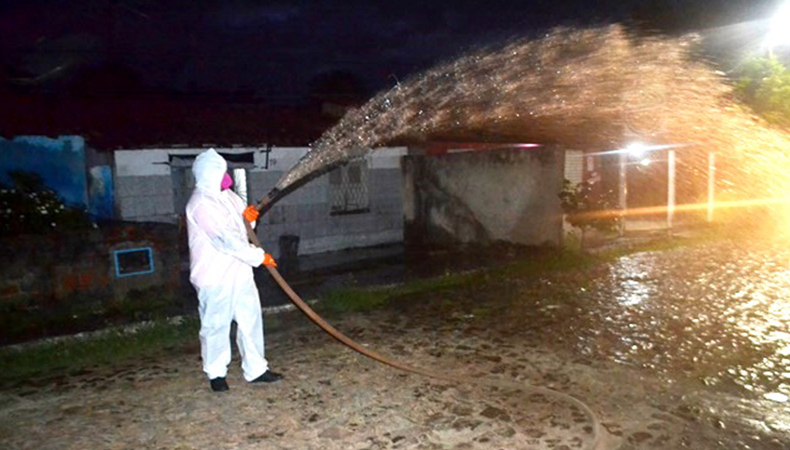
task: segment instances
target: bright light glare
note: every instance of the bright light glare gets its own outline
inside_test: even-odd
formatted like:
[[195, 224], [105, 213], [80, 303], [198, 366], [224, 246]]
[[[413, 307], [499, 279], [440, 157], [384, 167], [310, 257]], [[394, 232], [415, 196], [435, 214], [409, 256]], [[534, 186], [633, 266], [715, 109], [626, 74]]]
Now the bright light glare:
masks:
[[770, 50], [777, 45], [784, 45], [790, 43], [790, 0], [781, 5], [771, 20], [770, 29], [766, 39], [766, 44]]
[[645, 166], [649, 166], [651, 164], [651, 160], [649, 158], [645, 158], [640, 161], [641, 166], [642, 165]]
[[[578, 217], [590, 218], [613, 217], [619, 217], [623, 215], [632, 216], [655, 214], [666, 214], [669, 206], [657, 206], [651, 207], [630, 208], [624, 211], [618, 208], [613, 209], [592, 211], [577, 214]], [[714, 204], [717, 209], [750, 207], [764, 205], [790, 205], [790, 197], [779, 197], [773, 198], [716, 202]], [[673, 210], [676, 212], [695, 211], [708, 209], [708, 202], [703, 203], [687, 204], [676, 205]]]
[[640, 159], [644, 156], [648, 149], [643, 143], [635, 142], [630, 144], [626, 147], [626, 151], [630, 154], [635, 158]]

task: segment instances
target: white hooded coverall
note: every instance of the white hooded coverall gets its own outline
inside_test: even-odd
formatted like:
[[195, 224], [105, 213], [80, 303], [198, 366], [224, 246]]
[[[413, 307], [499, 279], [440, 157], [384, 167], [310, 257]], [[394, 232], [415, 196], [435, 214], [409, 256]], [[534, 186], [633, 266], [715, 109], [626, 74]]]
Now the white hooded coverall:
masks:
[[186, 207], [186, 212], [190, 254], [190, 280], [197, 291], [201, 324], [200, 337], [203, 369], [210, 379], [227, 376], [227, 367], [231, 360], [230, 332], [233, 319], [237, 324], [236, 340], [242, 360], [243, 375], [248, 382], [253, 380], [269, 369], [264, 353], [263, 323], [259, 295], [254, 280], [252, 268], [263, 264], [264, 251], [248, 242], [242, 211], [247, 206], [232, 189], [221, 190], [221, 181], [227, 169], [227, 162], [212, 148], [198, 155], [192, 167], [196, 182], [196, 187]]

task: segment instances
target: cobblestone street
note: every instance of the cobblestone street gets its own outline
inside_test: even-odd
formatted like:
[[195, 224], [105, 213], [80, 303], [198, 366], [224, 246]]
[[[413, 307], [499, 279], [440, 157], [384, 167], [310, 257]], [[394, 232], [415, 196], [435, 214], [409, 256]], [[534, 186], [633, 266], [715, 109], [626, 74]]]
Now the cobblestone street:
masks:
[[[746, 248], [728, 242], [633, 254], [583, 270], [555, 272], [529, 279], [497, 278], [478, 286], [402, 297], [375, 312], [350, 314], [334, 321], [338, 328], [363, 344], [415, 366], [475, 378], [511, 380], [565, 392], [588, 404], [602, 424], [603, 449], [784, 449], [790, 441], [790, 333], [790, 251], [770, 243]], [[0, 447], [10, 449], [436, 449], [585, 449], [592, 439], [592, 422], [573, 404], [539, 394], [437, 381], [399, 372], [352, 353], [318, 330], [298, 313], [282, 313], [267, 335], [267, 354], [273, 369], [286, 375], [284, 381], [263, 387], [245, 384], [235, 358], [229, 373], [230, 392], [212, 394], [200, 369], [198, 343], [183, 352], [119, 367], [96, 369], [74, 377], [39, 380], [0, 394]]]

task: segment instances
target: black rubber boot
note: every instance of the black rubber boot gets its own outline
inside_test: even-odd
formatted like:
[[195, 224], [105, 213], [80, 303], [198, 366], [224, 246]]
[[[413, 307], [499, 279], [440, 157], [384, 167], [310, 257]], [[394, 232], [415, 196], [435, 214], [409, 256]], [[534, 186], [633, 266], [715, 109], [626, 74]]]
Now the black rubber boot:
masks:
[[251, 381], [251, 383], [268, 383], [275, 382], [283, 378], [283, 375], [268, 370], [257, 378]]
[[215, 392], [220, 392], [229, 390], [229, 387], [226, 381], [226, 377], [219, 377], [210, 380], [211, 389]]

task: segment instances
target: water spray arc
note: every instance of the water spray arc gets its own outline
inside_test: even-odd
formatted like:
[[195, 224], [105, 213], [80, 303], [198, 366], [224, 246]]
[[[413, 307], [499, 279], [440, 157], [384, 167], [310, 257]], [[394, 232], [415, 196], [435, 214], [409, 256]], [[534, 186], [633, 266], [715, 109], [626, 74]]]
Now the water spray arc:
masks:
[[[687, 145], [704, 151], [690, 151], [683, 157], [687, 165], [707, 174], [710, 150], [737, 160], [717, 169], [717, 180], [730, 187], [727, 200], [734, 206], [745, 206], [756, 200], [784, 208], [790, 183], [786, 168], [790, 166], [790, 136], [769, 126], [733, 101], [732, 88], [717, 70], [695, 56], [696, 35], [676, 38], [633, 36], [619, 25], [581, 30], [559, 29], [538, 40], [516, 40], [500, 48], [473, 53], [414, 77], [376, 96], [363, 106], [350, 112], [313, 144], [312, 149], [289, 170], [257, 206], [262, 216], [281, 198], [319, 175], [371, 151], [375, 147], [394, 142], [424, 142], [431, 137], [460, 141], [469, 137], [496, 136], [501, 140], [555, 144], [568, 148], [601, 149], [621, 148], [635, 136], [660, 146]], [[590, 449], [602, 450], [605, 444], [598, 418], [586, 404], [562, 392], [505, 381], [471, 379], [410, 366], [371, 350], [353, 341], [320, 318], [290, 287], [275, 268], [267, 267], [273, 278], [300, 310], [331, 336], [353, 350], [391, 367], [441, 380], [543, 393], [561, 399], [585, 412], [593, 425]], [[676, 211], [710, 208], [710, 204], [671, 206]], [[249, 240], [259, 246], [257, 236], [248, 225]], [[619, 214], [619, 210], [600, 213]]]
[[[790, 189], [786, 168], [790, 166], [790, 136], [765, 122], [736, 101], [732, 83], [703, 57], [700, 36], [692, 35], [678, 37], [634, 36], [619, 24], [606, 27], [585, 29], [558, 29], [537, 40], [519, 39], [498, 48], [478, 51], [441, 65], [401, 82], [345, 115], [339, 123], [314, 142], [311, 149], [275, 186], [280, 196], [328, 168], [362, 156], [377, 146], [406, 143], [421, 144], [431, 139], [450, 141], [530, 142], [602, 153], [607, 149], [622, 149], [633, 141], [649, 142], [651, 150], [683, 147], [683, 166], [694, 174], [707, 173], [710, 151], [719, 154], [716, 181], [722, 201], [783, 197]], [[680, 181], [688, 186], [678, 186], [678, 193], [696, 181], [687, 176]]]

